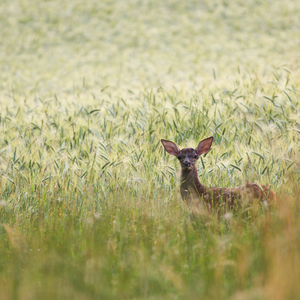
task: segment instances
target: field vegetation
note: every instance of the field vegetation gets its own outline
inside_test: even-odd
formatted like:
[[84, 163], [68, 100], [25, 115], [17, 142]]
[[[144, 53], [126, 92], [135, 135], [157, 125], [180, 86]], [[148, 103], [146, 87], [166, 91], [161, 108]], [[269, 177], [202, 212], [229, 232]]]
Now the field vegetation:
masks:
[[[300, 299], [300, 190], [299, 186], [300, 108], [300, 5], [299, 1], [210, 1], [140, 0], [117, 1], [74, 1], [3, 0], [0, 5], [0, 293], [0, 299], [88, 299], [228, 299], [233, 300]], [[228, 187], [253, 182], [269, 185], [277, 194], [278, 200], [268, 206], [257, 204], [223, 213], [215, 212], [196, 218], [180, 198], [178, 177], [179, 161], [164, 152], [160, 142], [161, 138], [172, 140], [182, 147], [195, 147], [199, 141], [212, 135], [214, 139], [212, 150], [198, 162], [200, 181], [206, 185]]]

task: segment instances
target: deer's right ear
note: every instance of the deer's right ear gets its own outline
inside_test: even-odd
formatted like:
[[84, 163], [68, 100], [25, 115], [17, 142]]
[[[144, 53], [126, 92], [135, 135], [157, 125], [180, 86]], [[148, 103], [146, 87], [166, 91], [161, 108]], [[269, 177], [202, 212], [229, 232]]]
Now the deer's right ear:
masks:
[[200, 142], [195, 150], [199, 156], [206, 153], [210, 150], [213, 140], [213, 137], [210, 137], [205, 139]]
[[166, 151], [170, 154], [175, 156], [179, 156], [178, 155], [180, 151], [180, 150], [175, 143], [167, 140], [161, 139], [161, 141]]

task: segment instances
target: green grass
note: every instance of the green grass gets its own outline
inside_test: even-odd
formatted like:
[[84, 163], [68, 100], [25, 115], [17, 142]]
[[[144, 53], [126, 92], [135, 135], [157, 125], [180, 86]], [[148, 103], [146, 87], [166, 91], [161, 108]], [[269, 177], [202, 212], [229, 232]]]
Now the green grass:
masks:
[[[0, 299], [243, 299], [298, 299], [300, 270], [299, 137], [300, 130], [299, 21], [300, 4], [296, 1], [247, 1], [190, 1], [186, 3], [175, 1], [64, 1], [15, 1], [3, 1], [0, 5], [0, 195]], [[268, 185], [278, 194], [278, 203], [267, 209], [259, 204], [224, 214], [215, 213], [195, 218], [180, 198], [178, 178], [179, 162], [166, 154], [160, 143], [161, 138], [173, 140], [181, 147], [195, 147], [200, 140], [214, 135], [213, 149], [198, 162], [200, 181], [206, 185], [227, 187], [255, 181]]]

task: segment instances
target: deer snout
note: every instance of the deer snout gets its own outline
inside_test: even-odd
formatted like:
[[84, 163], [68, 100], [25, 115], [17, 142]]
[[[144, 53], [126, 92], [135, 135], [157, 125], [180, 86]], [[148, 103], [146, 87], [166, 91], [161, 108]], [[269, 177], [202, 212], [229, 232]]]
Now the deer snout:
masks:
[[184, 160], [182, 164], [183, 166], [184, 167], [190, 167], [191, 165], [190, 161], [186, 160], [185, 161]]

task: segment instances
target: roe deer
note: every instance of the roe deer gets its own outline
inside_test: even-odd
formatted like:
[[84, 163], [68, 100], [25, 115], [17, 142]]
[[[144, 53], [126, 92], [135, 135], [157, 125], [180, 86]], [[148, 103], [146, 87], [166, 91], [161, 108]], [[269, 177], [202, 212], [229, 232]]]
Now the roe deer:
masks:
[[192, 200], [194, 205], [201, 205], [202, 198], [204, 202], [208, 207], [208, 208], [224, 206], [228, 208], [232, 208], [237, 200], [245, 201], [246, 200], [258, 199], [262, 201], [269, 200], [273, 201], [277, 198], [274, 192], [264, 185], [260, 185], [253, 183], [248, 183], [245, 185], [231, 188], [213, 187], [207, 187], [200, 183], [196, 166], [196, 161], [199, 159], [200, 155], [207, 153], [210, 149], [213, 141], [213, 137], [209, 137], [201, 141], [195, 149], [191, 148], [185, 148], [181, 150], [178, 147], [174, 142], [162, 139], [161, 141], [166, 151], [170, 154], [175, 156], [179, 159], [181, 166], [181, 179], [180, 190], [182, 199], [189, 204]]

